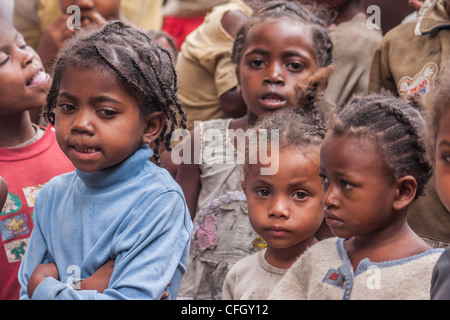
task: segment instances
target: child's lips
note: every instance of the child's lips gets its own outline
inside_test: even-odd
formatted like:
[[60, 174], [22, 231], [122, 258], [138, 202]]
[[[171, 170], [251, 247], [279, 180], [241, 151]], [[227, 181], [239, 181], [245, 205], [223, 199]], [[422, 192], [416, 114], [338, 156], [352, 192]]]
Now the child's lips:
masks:
[[97, 148], [84, 145], [69, 145], [72, 150], [72, 155], [81, 160], [91, 160], [97, 156], [101, 153], [101, 150]]
[[267, 231], [273, 235], [277, 236], [281, 236], [286, 234], [290, 231], [285, 228], [278, 226], [271, 226], [266, 229], [266, 231]]
[[283, 107], [286, 103], [286, 99], [282, 96], [276, 93], [272, 92], [270, 93], [264, 94], [260, 99], [265, 105], [271, 108], [278, 108]]
[[331, 227], [335, 227], [340, 225], [344, 222], [338, 218], [334, 213], [329, 210], [325, 210], [324, 214], [326, 221], [327, 224]]
[[96, 148], [82, 147], [73, 146], [74, 150], [81, 153], [89, 154], [90, 153], [94, 153], [99, 151], [100, 150]]

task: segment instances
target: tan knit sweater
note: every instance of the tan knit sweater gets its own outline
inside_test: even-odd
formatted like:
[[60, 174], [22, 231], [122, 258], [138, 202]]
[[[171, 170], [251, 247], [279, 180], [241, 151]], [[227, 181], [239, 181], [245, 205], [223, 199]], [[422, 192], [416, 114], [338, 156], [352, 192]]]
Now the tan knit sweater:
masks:
[[426, 300], [430, 299], [430, 284], [433, 267], [444, 249], [433, 249], [417, 255], [402, 259], [382, 262], [372, 262], [367, 258], [361, 261], [355, 273], [345, 250], [343, 239], [333, 238], [321, 241], [305, 252], [289, 270], [272, 292], [270, 298], [283, 300], [302, 299], [313, 299], [318, 300], [323, 299], [382, 300], [400, 300], [421, 299]]

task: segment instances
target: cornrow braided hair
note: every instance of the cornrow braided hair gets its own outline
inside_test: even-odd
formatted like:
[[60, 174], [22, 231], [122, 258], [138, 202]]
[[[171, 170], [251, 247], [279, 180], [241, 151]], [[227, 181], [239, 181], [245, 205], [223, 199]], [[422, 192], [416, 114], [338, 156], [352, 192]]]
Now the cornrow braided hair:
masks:
[[54, 125], [55, 119], [53, 110], [56, 106], [60, 83], [64, 72], [69, 65], [85, 69], [95, 69], [100, 71], [103, 67], [113, 71], [121, 80], [120, 85], [137, 99], [143, 117], [155, 112], [162, 112], [165, 118], [166, 123], [153, 148], [155, 161], [159, 163], [159, 150], [162, 143], [169, 152], [171, 148], [171, 136], [177, 125], [186, 128], [186, 116], [176, 94], [178, 88], [176, 74], [171, 55], [169, 51], [157, 45], [157, 43], [144, 33], [119, 21], [111, 21], [103, 29], [80, 32], [71, 39], [59, 53], [52, 67], [53, 75], [53, 81], [47, 97], [45, 115], [50, 123]]
[[328, 132], [338, 135], [352, 135], [369, 139], [375, 142], [385, 166], [395, 179], [410, 175], [416, 179], [418, 185], [416, 199], [424, 193], [425, 187], [432, 174], [432, 163], [427, 152], [425, 140], [426, 133], [425, 123], [420, 105], [417, 100], [412, 100], [409, 104], [385, 90], [377, 94], [373, 94], [363, 97], [355, 97], [345, 106], [336, 112], [330, 119], [328, 126]]

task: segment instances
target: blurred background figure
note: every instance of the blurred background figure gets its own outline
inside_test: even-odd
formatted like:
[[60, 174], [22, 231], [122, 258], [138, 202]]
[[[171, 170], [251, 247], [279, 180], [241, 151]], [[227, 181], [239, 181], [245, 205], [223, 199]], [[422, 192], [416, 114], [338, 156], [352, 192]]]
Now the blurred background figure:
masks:
[[[14, 15], [14, 26], [24, 37], [27, 44], [37, 51], [42, 60], [45, 70], [49, 69], [54, 58], [64, 42], [75, 33], [76, 29], [67, 27], [67, 22], [73, 13], [67, 13], [67, 8], [71, 5], [79, 6], [81, 13], [81, 28], [91, 25], [103, 26], [108, 20], [121, 20], [130, 23], [147, 31], [154, 30], [160, 30], [162, 25], [162, 6], [163, 0], [15, 0]], [[45, 125], [39, 111], [29, 113], [34, 123]]]
[[[125, 19], [137, 26], [145, 30], [160, 30], [162, 25], [162, 12], [161, 14], [163, 0], [116, 0], [112, 1], [100, 0], [15, 0], [14, 17], [14, 25], [24, 37], [26, 42], [39, 53], [45, 64], [46, 59], [45, 54], [40, 53], [39, 47], [48, 46], [48, 42], [41, 44], [41, 41], [45, 41], [46, 34], [53, 33], [51, 37], [56, 38], [55, 31], [64, 32], [66, 36], [70, 34], [66, 22], [70, 15], [66, 13], [67, 6], [76, 5], [80, 7], [83, 16], [88, 12], [93, 19], [90, 20], [97, 23], [100, 18], [97, 13], [105, 20], [118, 19]], [[97, 18], [97, 22], [92, 20]], [[55, 45], [59, 46], [59, 42]]]
[[215, 6], [229, 2], [226, 0], [166, 0], [164, 6], [162, 13], [163, 13], [163, 25], [162, 29], [173, 37], [178, 50], [180, 49], [185, 37], [202, 23], [207, 13], [211, 11]]
[[14, 6], [14, 0], [0, 0], [0, 15], [1, 15], [11, 21], [12, 21]]
[[333, 43], [333, 61], [336, 68], [329, 80], [328, 86], [322, 99], [319, 104], [322, 110], [327, 114], [337, 107], [341, 107], [350, 100], [353, 95], [365, 95], [368, 91], [370, 68], [373, 54], [377, 45], [382, 39], [382, 31], [376, 28], [370, 29], [367, 26], [368, 17], [366, 13], [366, 7], [363, 6], [362, 0], [319, 0], [330, 7], [331, 14], [335, 17], [328, 29], [328, 33]]

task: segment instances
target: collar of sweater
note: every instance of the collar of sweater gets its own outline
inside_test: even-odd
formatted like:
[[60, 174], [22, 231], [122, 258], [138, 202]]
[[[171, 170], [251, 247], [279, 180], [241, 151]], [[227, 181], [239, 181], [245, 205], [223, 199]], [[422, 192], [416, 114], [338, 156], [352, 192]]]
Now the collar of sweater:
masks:
[[153, 155], [153, 151], [146, 145], [145, 145], [124, 161], [110, 168], [92, 173], [84, 172], [76, 169], [76, 174], [82, 181], [86, 185], [92, 188], [105, 188], [109, 186], [113, 186], [130, 180], [130, 178], [139, 175], [143, 167]]

